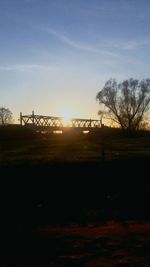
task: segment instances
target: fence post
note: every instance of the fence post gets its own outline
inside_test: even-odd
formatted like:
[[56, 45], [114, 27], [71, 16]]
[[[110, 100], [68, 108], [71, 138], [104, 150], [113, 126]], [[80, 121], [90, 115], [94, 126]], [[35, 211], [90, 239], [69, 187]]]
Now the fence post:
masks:
[[20, 112], [20, 123], [22, 127], [22, 112]]
[[101, 156], [102, 162], [105, 162], [105, 136], [103, 135], [105, 135], [104, 131], [104, 127], [102, 123], [101, 132], [102, 130], [101, 141]]
[[34, 120], [35, 116], [34, 115], [34, 111], [32, 111], [32, 122], [34, 126]]

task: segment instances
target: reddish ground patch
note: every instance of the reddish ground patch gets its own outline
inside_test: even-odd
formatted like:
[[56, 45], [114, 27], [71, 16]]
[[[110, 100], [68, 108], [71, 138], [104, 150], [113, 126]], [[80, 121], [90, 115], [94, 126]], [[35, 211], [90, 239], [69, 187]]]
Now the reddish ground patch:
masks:
[[150, 243], [150, 222], [145, 222], [139, 223], [134, 221], [130, 221], [121, 223], [114, 221], [110, 221], [105, 225], [95, 226], [91, 224], [85, 227], [81, 227], [77, 225], [73, 225], [69, 227], [58, 227], [48, 226], [40, 230], [41, 234], [50, 238], [50, 239], [56, 237], [57, 249], [58, 252], [57, 259], [65, 261], [66, 262], [66, 267], [69, 260], [71, 266], [78, 266], [81, 264], [86, 267], [106, 267], [113, 266], [117, 267], [122, 266], [143, 266], [147, 267], [150, 266], [150, 255], [149, 251]]

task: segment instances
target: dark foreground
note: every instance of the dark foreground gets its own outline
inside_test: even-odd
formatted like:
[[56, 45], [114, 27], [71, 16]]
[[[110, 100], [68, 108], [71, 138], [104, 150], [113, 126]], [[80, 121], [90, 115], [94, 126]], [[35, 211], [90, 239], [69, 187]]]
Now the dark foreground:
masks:
[[149, 252], [150, 240], [150, 222], [137, 222], [133, 220], [124, 222], [116, 221], [112, 220], [98, 225], [91, 224], [83, 226], [74, 224], [66, 227], [62, 226], [57, 227], [55, 226], [48, 226], [38, 229], [31, 230], [23, 225], [11, 225], [10, 236], [5, 237], [5, 241], [1, 239], [2, 248], [1, 246], [1, 258], [2, 266], [80, 266], [91, 267], [95, 266], [99, 267], [108, 266], [123, 266], [150, 266], [150, 256]]
[[23, 164], [19, 166], [1, 166], [1, 222], [0, 233], [1, 257], [0, 261], [3, 266], [83, 266], [150, 266], [150, 210], [149, 169], [150, 159], [143, 159], [103, 162], [85, 163], [65, 163], [33, 165]]

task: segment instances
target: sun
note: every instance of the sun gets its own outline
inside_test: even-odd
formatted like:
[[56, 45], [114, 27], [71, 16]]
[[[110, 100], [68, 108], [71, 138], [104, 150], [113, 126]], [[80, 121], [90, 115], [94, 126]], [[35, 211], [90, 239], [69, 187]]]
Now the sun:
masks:
[[62, 112], [61, 115], [63, 118], [63, 125], [66, 126], [70, 126], [71, 122], [71, 119], [74, 117], [72, 112], [66, 111], [67, 112]]

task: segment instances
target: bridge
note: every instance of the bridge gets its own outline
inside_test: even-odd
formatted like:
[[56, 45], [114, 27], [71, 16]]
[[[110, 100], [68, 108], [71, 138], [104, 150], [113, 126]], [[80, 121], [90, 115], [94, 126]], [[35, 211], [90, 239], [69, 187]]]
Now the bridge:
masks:
[[35, 115], [33, 110], [31, 115], [23, 115], [21, 111], [20, 116], [20, 124], [25, 126], [29, 126], [35, 128], [44, 130], [48, 129], [55, 130], [63, 130], [66, 128], [71, 128], [75, 129], [88, 130], [96, 128], [101, 128], [102, 125], [101, 120], [86, 119], [74, 118], [70, 118], [66, 126], [65, 122], [65, 118], [63, 117], [48, 116], [40, 115]]

